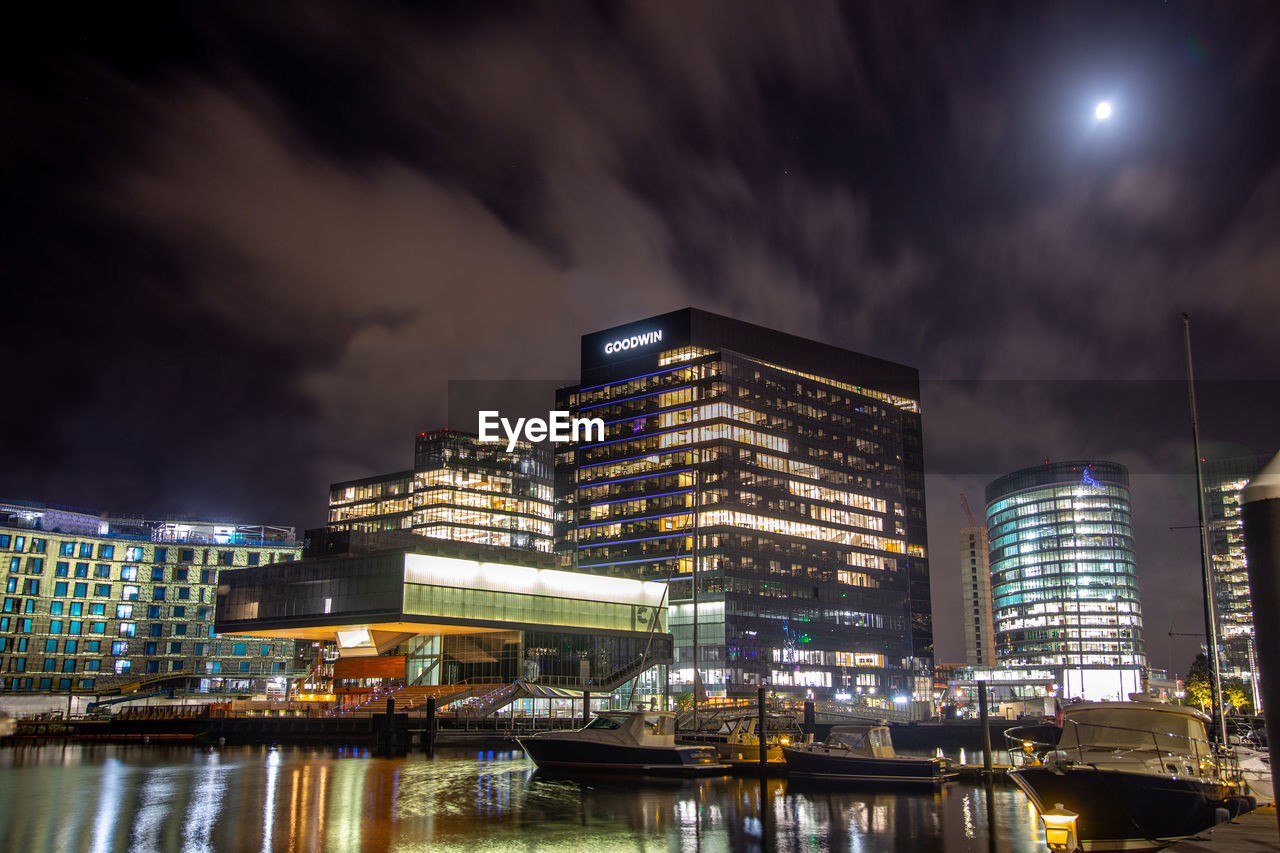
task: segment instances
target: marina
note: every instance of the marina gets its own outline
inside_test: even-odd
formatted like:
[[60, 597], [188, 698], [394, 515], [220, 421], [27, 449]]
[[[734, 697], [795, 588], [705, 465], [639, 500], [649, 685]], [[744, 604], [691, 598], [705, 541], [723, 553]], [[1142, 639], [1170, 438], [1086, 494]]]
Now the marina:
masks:
[[563, 770], [567, 769], [644, 775], [655, 774], [686, 776], [721, 774], [729, 769], [729, 765], [720, 763], [715, 748], [710, 746], [677, 744], [675, 715], [669, 712], [617, 711], [599, 714], [582, 729], [537, 733], [519, 739], [518, 743], [540, 768]]
[[[362, 749], [238, 747], [194, 749], [188, 746], [46, 745], [2, 750], [0, 756], [0, 771], [0, 846], [7, 850], [128, 849], [399, 851], [507, 850], [776, 851], [857, 850], [880, 853], [908, 848], [925, 853], [1043, 853], [1043, 832], [1025, 798], [1010, 786], [986, 787], [953, 781], [935, 791], [838, 790], [772, 778], [762, 787], [759, 778], [727, 776], [692, 779], [545, 775], [518, 749], [442, 749], [433, 759], [416, 752], [400, 758], [379, 758]], [[84, 805], [69, 817], [59, 804], [71, 799]], [[994, 814], [996, 835], [989, 833], [988, 814]]]
[[886, 785], [940, 785], [957, 774], [949, 759], [938, 757], [915, 757], [898, 755], [892, 744], [889, 727], [885, 726], [839, 726], [832, 729], [824, 741], [783, 747], [789, 777], [800, 777], [840, 782], [855, 782]]

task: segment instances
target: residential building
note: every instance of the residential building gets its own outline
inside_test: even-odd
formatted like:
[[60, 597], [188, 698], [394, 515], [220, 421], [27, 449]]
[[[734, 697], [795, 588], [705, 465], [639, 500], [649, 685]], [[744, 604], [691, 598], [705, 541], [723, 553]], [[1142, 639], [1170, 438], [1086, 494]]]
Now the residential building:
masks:
[[850, 698], [879, 703], [928, 702], [932, 694], [932, 641], [918, 372], [913, 368], [698, 310], [688, 308], [582, 337], [581, 384], [560, 390], [557, 409], [606, 422], [604, 440], [556, 445], [557, 549], [565, 565], [594, 573], [666, 582], [676, 661], [671, 677], [673, 691], [696, 691], [699, 681], [711, 694], [752, 695], [761, 683], [780, 693]]
[[295, 642], [282, 638], [219, 636], [213, 632], [215, 594], [220, 578], [242, 568], [293, 560], [301, 553], [291, 527], [116, 517], [26, 502], [0, 502], [0, 560], [4, 560], [6, 588], [0, 620], [0, 690], [7, 692], [106, 692], [123, 684], [164, 681], [166, 686], [209, 692], [263, 692], [284, 686], [284, 678], [295, 673]]
[[991, 581], [987, 529], [981, 525], [961, 528], [961, 578], [962, 586], [961, 609], [965, 641], [965, 664], [991, 667], [996, 665], [994, 630], [992, 614]]
[[1056, 669], [1060, 674], [1060, 695], [1070, 699], [1122, 699], [1143, 690], [1146, 665], [1133, 535], [1128, 470], [1118, 463], [1102, 461], [1066, 461], [1039, 465], [1005, 475], [989, 484], [986, 490], [992, 597], [999, 664], [1016, 669]]
[[504, 443], [483, 443], [472, 434], [449, 428], [417, 434], [413, 469], [332, 484], [330, 488], [328, 528], [334, 531], [407, 531], [427, 537], [546, 552], [552, 551], [553, 488], [550, 452], [521, 440], [510, 452]]

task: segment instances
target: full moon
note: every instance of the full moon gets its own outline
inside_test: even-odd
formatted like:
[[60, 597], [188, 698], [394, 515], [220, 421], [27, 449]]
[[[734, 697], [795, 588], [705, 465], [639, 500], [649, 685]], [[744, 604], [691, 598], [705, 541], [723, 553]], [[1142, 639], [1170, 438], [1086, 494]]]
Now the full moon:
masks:
[[1106, 120], [1112, 115], [1112, 104], [1108, 101], [1100, 101], [1095, 108], [1095, 119], [1100, 120]]

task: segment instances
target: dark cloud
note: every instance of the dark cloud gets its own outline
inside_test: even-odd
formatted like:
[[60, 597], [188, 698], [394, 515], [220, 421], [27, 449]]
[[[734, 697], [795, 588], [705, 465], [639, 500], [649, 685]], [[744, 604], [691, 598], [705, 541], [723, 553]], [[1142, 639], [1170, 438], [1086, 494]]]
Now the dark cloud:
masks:
[[[931, 538], [942, 654], [958, 655], [958, 626], [946, 612], [962, 489], [976, 507], [986, 479], [1046, 457], [1113, 457], [1133, 468], [1152, 663], [1180, 665], [1192, 644], [1156, 645], [1165, 624], [1195, 630], [1194, 545], [1167, 528], [1190, 519], [1180, 313], [1193, 313], [1200, 375], [1256, 383], [1207, 393], [1205, 435], [1244, 453], [1275, 449], [1280, 210], [1279, 27], [1270, 4], [989, 5], [693, 2], [684, 4], [435, 4], [419, 12], [394, 3], [165, 7], [132, 16], [90, 7], [5, 38], [0, 110], [9, 131], [0, 143], [8, 380], [0, 490], [14, 496], [150, 512], [220, 513], [307, 526], [319, 523], [328, 481], [406, 465], [412, 433], [445, 422], [449, 382], [572, 378], [579, 334], [690, 303], [918, 366], [927, 380], [926, 413]], [[1104, 128], [1089, 118], [1096, 98], [1114, 98], [1117, 117]]]

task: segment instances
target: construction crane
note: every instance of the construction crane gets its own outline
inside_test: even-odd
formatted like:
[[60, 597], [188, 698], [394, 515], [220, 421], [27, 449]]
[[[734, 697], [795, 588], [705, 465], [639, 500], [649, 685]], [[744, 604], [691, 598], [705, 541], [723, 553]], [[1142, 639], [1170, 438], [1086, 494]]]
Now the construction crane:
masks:
[[969, 505], [966, 496], [961, 492], [960, 498], [961, 504], [968, 521], [968, 526], [973, 527], [977, 526], [975, 522]]

